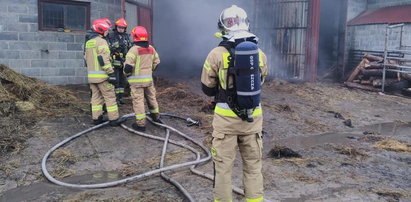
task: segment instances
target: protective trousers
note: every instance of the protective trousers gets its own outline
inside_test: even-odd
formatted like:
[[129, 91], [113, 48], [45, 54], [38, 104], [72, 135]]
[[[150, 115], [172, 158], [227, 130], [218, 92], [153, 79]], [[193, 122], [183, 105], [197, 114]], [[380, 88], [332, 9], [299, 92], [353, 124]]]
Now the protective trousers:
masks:
[[114, 86], [105, 80], [104, 82], [98, 83], [90, 83], [90, 88], [92, 92], [91, 102], [92, 108], [92, 116], [93, 120], [97, 120], [99, 116], [103, 115], [103, 105], [105, 102], [106, 106], [109, 120], [115, 120], [119, 118], [118, 105], [117, 107], [116, 99], [114, 91]]
[[116, 99], [121, 99], [122, 95], [124, 94], [125, 82], [125, 77], [123, 71], [123, 67], [121, 66], [115, 66], [114, 69], [114, 71], [116, 79], [116, 83], [114, 84], [115, 88], [115, 92], [118, 98]]
[[261, 133], [246, 135], [238, 135], [224, 134], [214, 131], [213, 134], [212, 146], [211, 151], [213, 158], [215, 172], [214, 191], [214, 202], [228, 202], [232, 201], [232, 170], [238, 147], [240, 152], [243, 162], [243, 181], [246, 199], [247, 202], [258, 202], [263, 201], [263, 187], [262, 164], [262, 138]]
[[144, 100], [146, 100], [150, 113], [159, 113], [159, 109], [157, 100], [156, 99], [156, 91], [154, 85], [150, 85], [149, 87], [136, 87], [132, 85], [130, 86], [131, 90], [131, 94], [133, 102], [133, 108], [135, 113], [136, 119], [136, 124], [141, 127], [145, 126], [145, 117], [146, 119]]

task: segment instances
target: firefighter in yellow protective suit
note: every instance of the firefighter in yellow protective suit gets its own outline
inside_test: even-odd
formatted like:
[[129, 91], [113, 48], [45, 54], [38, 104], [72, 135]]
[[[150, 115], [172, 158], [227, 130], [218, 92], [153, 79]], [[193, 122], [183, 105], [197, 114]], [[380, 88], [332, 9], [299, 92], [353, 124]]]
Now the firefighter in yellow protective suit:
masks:
[[146, 119], [144, 100], [146, 100], [149, 108], [150, 116], [155, 122], [160, 122], [159, 115], [159, 107], [156, 98], [156, 92], [153, 81], [152, 73], [160, 62], [159, 56], [154, 48], [148, 42], [148, 34], [146, 29], [141, 26], [136, 26], [131, 32], [133, 40], [133, 45], [130, 49], [127, 54], [124, 68], [124, 72], [130, 85], [131, 93], [136, 120], [136, 122], [132, 124], [132, 128], [138, 131], [146, 131], [145, 122], [145, 117]]
[[88, 73], [88, 80], [92, 94], [91, 99], [92, 116], [94, 124], [100, 124], [107, 121], [103, 116], [103, 104], [106, 103], [108, 118], [110, 121], [110, 125], [115, 126], [120, 124], [118, 108], [114, 91], [114, 87], [112, 83], [115, 82], [114, 71], [111, 64], [109, 47], [107, 42], [104, 38], [107, 34], [110, 26], [104, 19], [98, 19], [93, 21], [92, 28], [93, 32], [89, 35], [85, 45], [85, 57]]
[[[238, 111], [233, 111], [229, 104], [229, 98], [228, 89], [233, 88], [234, 80], [232, 77], [227, 77], [230, 62], [233, 57], [229, 50], [233, 50], [239, 43], [246, 41], [257, 43], [258, 38], [253, 34], [249, 32], [249, 25], [246, 12], [242, 9], [234, 5], [224, 10], [221, 14], [218, 25], [220, 29], [223, 40], [218, 47], [214, 48], [208, 55], [204, 64], [201, 77], [202, 89], [205, 94], [209, 96], [215, 96], [216, 103], [213, 120], [212, 146], [211, 151], [213, 158], [215, 173], [215, 178], [213, 194], [215, 202], [227, 202], [232, 201], [232, 170], [237, 150], [239, 149], [243, 162], [243, 180], [246, 202], [259, 202], [264, 200], [263, 195], [262, 156], [262, 126], [263, 120], [261, 104], [257, 103], [258, 106], [253, 109], [248, 117], [241, 116]], [[257, 48], [255, 54], [259, 59], [258, 66], [261, 84], [263, 83], [267, 73], [266, 56], [261, 50]]]

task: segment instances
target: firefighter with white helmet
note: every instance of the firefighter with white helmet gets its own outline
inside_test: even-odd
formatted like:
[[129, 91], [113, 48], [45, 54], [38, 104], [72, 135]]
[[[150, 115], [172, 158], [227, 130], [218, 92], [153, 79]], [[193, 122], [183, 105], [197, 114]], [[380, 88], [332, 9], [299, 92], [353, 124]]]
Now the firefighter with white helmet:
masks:
[[214, 201], [225, 202], [232, 201], [232, 169], [238, 147], [243, 161], [243, 179], [246, 201], [251, 202], [258, 202], [263, 201], [262, 150], [263, 146], [262, 139], [262, 130], [263, 116], [260, 101], [261, 86], [267, 74], [267, 60], [265, 55], [257, 46], [258, 38], [249, 31], [249, 24], [246, 11], [239, 7], [235, 5], [223, 10], [218, 21], [218, 26], [221, 32], [222, 42], [208, 54], [202, 70], [201, 80], [203, 92], [209, 96], [215, 96], [216, 103], [213, 120], [212, 146], [211, 151], [213, 158], [215, 172], [214, 195]]
[[146, 131], [145, 122], [145, 117], [146, 119], [144, 100], [147, 101], [150, 116], [155, 122], [160, 122], [159, 115], [159, 107], [156, 98], [156, 92], [153, 81], [152, 73], [160, 62], [159, 56], [154, 47], [150, 46], [148, 40], [148, 32], [143, 26], [136, 26], [131, 32], [133, 40], [133, 45], [130, 49], [127, 54], [124, 68], [124, 72], [130, 85], [132, 100], [133, 98], [133, 107], [135, 114], [136, 122], [132, 124], [132, 128], [138, 131]]
[[91, 99], [92, 117], [94, 124], [100, 124], [107, 120], [103, 117], [103, 105], [105, 102], [109, 121], [110, 119], [110, 125], [115, 126], [120, 124], [122, 120], [119, 119], [118, 107], [116, 102], [113, 83], [115, 82], [114, 71], [110, 59], [110, 52], [108, 44], [104, 38], [107, 36], [110, 26], [105, 19], [98, 19], [92, 22], [92, 33], [86, 42], [85, 47], [85, 57], [88, 73], [88, 81], [90, 85], [91, 93], [92, 94]]

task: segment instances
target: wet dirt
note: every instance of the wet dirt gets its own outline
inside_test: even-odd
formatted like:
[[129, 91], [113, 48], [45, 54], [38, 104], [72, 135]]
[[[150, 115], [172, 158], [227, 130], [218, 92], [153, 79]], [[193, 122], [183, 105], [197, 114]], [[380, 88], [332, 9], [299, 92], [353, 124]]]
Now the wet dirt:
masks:
[[[409, 152], [398, 152], [375, 147], [376, 143], [388, 139], [397, 140], [407, 146], [411, 146], [411, 100], [407, 99], [343, 88], [336, 84], [292, 84], [282, 81], [272, 81], [266, 84], [262, 98], [265, 119], [264, 124], [264, 145], [263, 168], [266, 201], [411, 201], [411, 157]], [[41, 158], [51, 147], [69, 136], [86, 129], [92, 126], [89, 117], [80, 115], [45, 120], [36, 122], [24, 149], [1, 157], [0, 170], [0, 201], [180, 201], [184, 201], [183, 195], [157, 175], [111, 188], [86, 190], [64, 188], [50, 183], [43, 177], [40, 167]], [[158, 167], [162, 143], [134, 135], [118, 127], [106, 127], [89, 133], [71, 142], [51, 157], [48, 163], [49, 171], [60, 180], [86, 183], [107, 181], [147, 171]], [[160, 111], [173, 113], [201, 120], [201, 127], [187, 127], [184, 121], [163, 117], [164, 121], [206, 145], [210, 144], [212, 113], [201, 111], [212, 99], [204, 96], [199, 92], [198, 81], [190, 80], [183, 83], [175, 83], [171, 81], [156, 80]], [[212, 201], [212, 182], [192, 174], [185, 168], [167, 173], [186, 187], [197, 201]], [[170, 144], [166, 161], [167, 165], [193, 160], [196, 156], [185, 150]], [[299, 158], [270, 158], [269, 153], [276, 145], [291, 149], [302, 156]], [[88, 100], [88, 86], [71, 86], [82, 100]], [[122, 115], [132, 112], [131, 98], [125, 97], [126, 104], [120, 107]], [[148, 124], [148, 133], [164, 137], [164, 131]], [[242, 173], [241, 161], [238, 157], [234, 164], [233, 173]], [[212, 163], [199, 166], [199, 169], [211, 174], [213, 170]], [[242, 175], [234, 174], [232, 182], [241, 188]], [[344, 125], [343, 121], [351, 118], [353, 128]], [[243, 197], [234, 194], [235, 201], [244, 201]], [[180, 141], [185, 141], [173, 133], [171, 138]], [[133, 121], [129, 120], [126, 124], [130, 126]]]

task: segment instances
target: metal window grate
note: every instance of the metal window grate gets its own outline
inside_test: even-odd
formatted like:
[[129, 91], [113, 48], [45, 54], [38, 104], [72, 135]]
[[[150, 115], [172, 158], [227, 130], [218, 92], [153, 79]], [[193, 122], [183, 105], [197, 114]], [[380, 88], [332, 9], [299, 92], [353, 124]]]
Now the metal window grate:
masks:
[[90, 3], [88, 2], [64, 1], [58, 0], [39, 0], [38, 7], [39, 5], [39, 30], [57, 30], [61, 29], [78, 30], [85, 30], [89, 27], [90, 15]]

